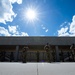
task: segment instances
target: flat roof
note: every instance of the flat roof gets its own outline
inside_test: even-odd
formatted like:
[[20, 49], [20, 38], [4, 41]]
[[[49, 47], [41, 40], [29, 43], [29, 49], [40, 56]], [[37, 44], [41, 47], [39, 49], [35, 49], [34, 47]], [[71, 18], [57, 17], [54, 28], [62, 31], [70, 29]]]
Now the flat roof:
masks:
[[0, 39], [0, 45], [46, 45], [44, 44], [48, 43], [52, 45], [70, 45], [74, 43], [75, 43], [75, 37], [57, 37], [43, 36], [29, 36], [23, 37], [25, 36], [21, 37], [23, 36], [16, 36], [18, 37], [12, 36], [14, 37], [5, 36], [7, 37], [1, 36]]

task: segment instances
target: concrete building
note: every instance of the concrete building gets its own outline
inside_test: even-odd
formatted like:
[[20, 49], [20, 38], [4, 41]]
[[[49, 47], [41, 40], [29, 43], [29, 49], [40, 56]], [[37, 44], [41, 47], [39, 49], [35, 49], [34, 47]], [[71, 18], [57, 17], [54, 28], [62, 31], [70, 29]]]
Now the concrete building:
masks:
[[25, 45], [26, 46], [28, 47], [27, 52], [27, 58], [26, 56], [27, 60], [25, 61], [34, 62], [35, 62], [39, 60], [39, 62], [44, 61], [42, 62], [46, 62], [48, 61], [47, 57], [46, 50], [44, 50], [44, 47], [48, 42], [51, 48], [50, 49], [52, 57], [51, 58], [51, 62], [55, 62], [55, 61], [57, 62], [62, 61], [60, 62], [65, 61], [73, 61], [75, 60], [74, 56], [75, 58], [74, 53], [74, 49], [70, 49], [70, 47], [74, 42], [75, 44], [75, 37], [44, 37], [40, 36], [39, 38], [39, 36], [33, 37], [2, 37], [4, 36], [0, 37], [0, 61], [22, 61], [22, 51]]

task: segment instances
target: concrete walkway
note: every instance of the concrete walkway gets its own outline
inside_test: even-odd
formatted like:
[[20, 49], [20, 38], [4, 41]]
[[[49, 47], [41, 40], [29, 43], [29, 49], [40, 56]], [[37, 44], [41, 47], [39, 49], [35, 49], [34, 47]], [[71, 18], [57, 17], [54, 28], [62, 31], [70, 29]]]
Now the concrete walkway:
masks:
[[[9, 62], [4, 63], [6, 62], [2, 63], [4, 62], [0, 63], [0, 75], [38, 75], [36, 74], [41, 75], [75, 75], [75, 63], [7, 63]], [[37, 72], [38, 70], [38, 74]]]

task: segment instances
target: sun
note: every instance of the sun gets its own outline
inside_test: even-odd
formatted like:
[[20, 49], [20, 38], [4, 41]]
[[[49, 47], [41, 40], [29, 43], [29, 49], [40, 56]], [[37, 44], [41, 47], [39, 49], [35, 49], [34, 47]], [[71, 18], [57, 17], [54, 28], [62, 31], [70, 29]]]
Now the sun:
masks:
[[38, 20], [39, 14], [37, 10], [35, 9], [37, 8], [29, 7], [27, 9], [26, 7], [24, 14], [25, 16], [24, 17], [28, 24], [29, 23], [33, 23]]
[[40, 6], [32, 5], [28, 4], [26, 7], [22, 8], [22, 19], [26, 24], [27, 25], [34, 25], [40, 22], [41, 20], [42, 15], [42, 11], [40, 10]]
[[31, 9], [28, 9], [26, 13], [26, 17], [28, 20], [32, 20], [31, 21], [36, 19], [37, 18], [37, 14], [35, 10]]

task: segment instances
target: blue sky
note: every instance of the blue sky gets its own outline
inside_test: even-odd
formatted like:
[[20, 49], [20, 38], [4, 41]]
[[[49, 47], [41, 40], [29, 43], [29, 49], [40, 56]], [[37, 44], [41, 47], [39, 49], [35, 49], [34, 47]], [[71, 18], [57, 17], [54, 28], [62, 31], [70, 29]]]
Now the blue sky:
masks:
[[[0, 0], [0, 36], [75, 36], [75, 0]], [[28, 12], [29, 9], [33, 11], [32, 12], [30, 11]], [[28, 17], [27, 15], [28, 13]]]

